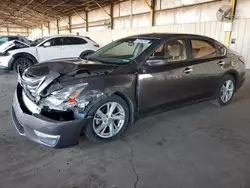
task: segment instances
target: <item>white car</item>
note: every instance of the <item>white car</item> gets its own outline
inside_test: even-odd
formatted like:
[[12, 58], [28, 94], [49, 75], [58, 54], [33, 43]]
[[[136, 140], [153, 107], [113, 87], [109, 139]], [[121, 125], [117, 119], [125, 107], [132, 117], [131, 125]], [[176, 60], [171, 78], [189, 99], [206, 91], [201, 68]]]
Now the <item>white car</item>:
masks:
[[17, 67], [21, 71], [25, 70], [28, 67], [34, 64], [43, 62], [57, 59], [70, 58], [81, 58], [94, 52], [99, 49], [99, 45], [88, 37], [77, 36], [71, 35], [58, 35], [54, 36], [50, 36], [41, 38], [34, 41], [29, 47], [23, 43], [19, 41], [11, 41], [7, 42], [0, 46], [0, 69], [14, 70], [17, 71]]

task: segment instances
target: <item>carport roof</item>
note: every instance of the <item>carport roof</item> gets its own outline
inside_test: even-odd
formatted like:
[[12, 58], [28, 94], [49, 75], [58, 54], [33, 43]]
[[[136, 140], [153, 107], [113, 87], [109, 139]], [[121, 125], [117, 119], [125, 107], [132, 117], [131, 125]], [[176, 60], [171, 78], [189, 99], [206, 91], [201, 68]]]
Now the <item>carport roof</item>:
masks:
[[97, 8], [106, 6], [111, 4], [115, 4], [123, 0], [1, 0], [0, 7], [0, 26], [12, 23], [12, 24], [16, 24], [25, 27], [29, 27], [36, 26], [43, 23], [50, 21], [54, 19], [59, 19], [63, 16], [67, 16], [76, 13], [74, 12], [90, 11]]

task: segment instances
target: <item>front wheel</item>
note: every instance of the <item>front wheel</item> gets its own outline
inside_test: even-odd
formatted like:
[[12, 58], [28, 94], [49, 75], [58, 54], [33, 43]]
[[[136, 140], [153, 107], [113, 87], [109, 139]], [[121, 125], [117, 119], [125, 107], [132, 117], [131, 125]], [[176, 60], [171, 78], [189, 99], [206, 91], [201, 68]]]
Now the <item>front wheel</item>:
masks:
[[18, 72], [18, 69], [21, 73], [24, 72], [24, 70], [33, 65], [33, 62], [29, 59], [25, 57], [19, 57], [21, 58], [17, 58], [14, 62], [13, 66], [13, 70], [16, 72]]
[[113, 95], [99, 102], [90, 110], [89, 115], [93, 117], [93, 119], [86, 124], [85, 131], [84, 131], [87, 137], [91, 140], [97, 142], [106, 142], [111, 141], [117, 139], [119, 139], [121, 136], [125, 131], [128, 125], [129, 121], [129, 111], [128, 107], [126, 103], [123, 99], [116, 95]]
[[216, 93], [216, 104], [220, 106], [223, 106], [228, 104], [232, 99], [235, 92], [235, 80], [233, 76], [229, 75], [225, 75], [222, 79]]

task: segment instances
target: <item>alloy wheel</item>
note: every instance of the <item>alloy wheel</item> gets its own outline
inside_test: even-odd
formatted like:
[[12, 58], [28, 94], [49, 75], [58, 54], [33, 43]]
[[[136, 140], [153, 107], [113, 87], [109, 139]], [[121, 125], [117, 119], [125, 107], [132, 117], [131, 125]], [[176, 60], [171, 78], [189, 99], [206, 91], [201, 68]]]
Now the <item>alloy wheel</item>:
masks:
[[232, 80], [226, 80], [228, 81], [224, 81], [226, 82], [222, 85], [220, 93], [221, 100], [223, 103], [227, 103], [232, 98], [234, 91], [234, 84]]
[[25, 69], [29, 67], [29, 62], [24, 60], [23, 60], [21, 61], [20, 61], [17, 68], [21, 73], [24, 72]]
[[125, 120], [125, 112], [123, 108], [119, 103], [115, 102], [108, 102], [104, 104], [96, 111], [96, 112], [93, 119], [93, 128], [95, 132], [99, 137], [104, 138], [110, 138], [117, 134], [120, 131], [124, 124]]

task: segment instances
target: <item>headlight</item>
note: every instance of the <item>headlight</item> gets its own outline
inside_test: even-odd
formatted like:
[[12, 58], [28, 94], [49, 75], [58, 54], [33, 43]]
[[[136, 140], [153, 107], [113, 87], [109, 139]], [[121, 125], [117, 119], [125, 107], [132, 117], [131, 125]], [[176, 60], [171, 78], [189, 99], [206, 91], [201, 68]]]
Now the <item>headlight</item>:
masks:
[[43, 106], [56, 107], [62, 109], [68, 108], [68, 107], [72, 106], [77, 105], [77, 101], [76, 99], [80, 94], [88, 85], [88, 83], [81, 83], [83, 84], [78, 84], [74, 86], [66, 88], [53, 92], [47, 97], [45, 99], [41, 100], [41, 105]]
[[7, 52], [0, 52], [0, 56], [8, 56], [11, 55]]

